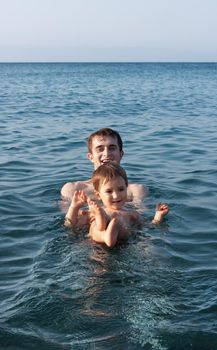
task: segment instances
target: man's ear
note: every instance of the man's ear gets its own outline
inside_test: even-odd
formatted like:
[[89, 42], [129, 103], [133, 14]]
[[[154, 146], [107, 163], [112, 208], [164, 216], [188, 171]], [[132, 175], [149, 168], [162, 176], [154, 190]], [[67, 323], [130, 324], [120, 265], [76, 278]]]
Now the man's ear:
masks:
[[87, 153], [87, 157], [92, 163], [93, 161], [93, 157], [92, 153]]
[[121, 160], [124, 154], [124, 151], [123, 150], [119, 153], [121, 154]]

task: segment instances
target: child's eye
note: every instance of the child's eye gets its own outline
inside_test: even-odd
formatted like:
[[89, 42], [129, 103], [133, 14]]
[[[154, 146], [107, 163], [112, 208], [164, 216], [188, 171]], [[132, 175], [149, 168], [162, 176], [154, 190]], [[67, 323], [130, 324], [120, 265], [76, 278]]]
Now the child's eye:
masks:
[[104, 192], [108, 193], [112, 193], [112, 190], [107, 190]]

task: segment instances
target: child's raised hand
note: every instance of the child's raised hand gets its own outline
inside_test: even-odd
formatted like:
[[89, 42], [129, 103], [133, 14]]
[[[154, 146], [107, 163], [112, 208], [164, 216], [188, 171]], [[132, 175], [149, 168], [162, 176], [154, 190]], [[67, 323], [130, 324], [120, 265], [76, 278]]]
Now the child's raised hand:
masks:
[[169, 211], [169, 207], [168, 204], [164, 203], [158, 203], [156, 206], [156, 211], [153, 221], [152, 219], [152, 223], [156, 223], [155, 224], [162, 222], [163, 219], [165, 215], [167, 215]]
[[80, 191], [75, 191], [73, 195], [71, 204], [72, 206], [76, 206], [78, 208], [82, 208], [87, 202], [87, 198], [85, 192], [82, 190], [78, 190]]
[[156, 211], [159, 211], [163, 217], [164, 216], [167, 215], [169, 211], [169, 207], [168, 204], [164, 203], [157, 203], [156, 207]]

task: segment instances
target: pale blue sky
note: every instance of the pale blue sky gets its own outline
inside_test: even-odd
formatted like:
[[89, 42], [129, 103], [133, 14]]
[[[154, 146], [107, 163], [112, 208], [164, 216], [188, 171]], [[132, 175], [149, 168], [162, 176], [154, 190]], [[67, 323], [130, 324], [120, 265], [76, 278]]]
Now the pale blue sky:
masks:
[[89, 61], [213, 61], [217, 61], [217, 0], [0, 0], [0, 61]]

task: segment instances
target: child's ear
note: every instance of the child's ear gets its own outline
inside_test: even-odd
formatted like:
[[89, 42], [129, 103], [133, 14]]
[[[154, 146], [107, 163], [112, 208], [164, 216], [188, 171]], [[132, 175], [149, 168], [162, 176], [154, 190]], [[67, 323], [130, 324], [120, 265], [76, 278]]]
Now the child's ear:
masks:
[[101, 198], [100, 197], [99, 192], [94, 190], [94, 194], [97, 199]]

